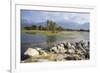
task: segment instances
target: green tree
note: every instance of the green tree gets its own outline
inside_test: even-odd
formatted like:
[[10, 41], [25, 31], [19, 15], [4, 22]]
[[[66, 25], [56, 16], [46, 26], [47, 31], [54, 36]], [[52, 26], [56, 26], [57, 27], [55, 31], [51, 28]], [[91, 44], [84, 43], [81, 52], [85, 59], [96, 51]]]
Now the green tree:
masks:
[[38, 27], [39, 30], [42, 30], [43, 28], [42, 24], [41, 26], [40, 24]]
[[64, 30], [60, 25], [59, 27], [58, 25], [57, 30], [61, 31]]
[[36, 30], [37, 28], [37, 26], [36, 25], [32, 25], [31, 28], [32, 30]]
[[46, 25], [48, 32], [50, 29], [50, 20], [47, 20], [47, 25]]
[[29, 30], [31, 30], [31, 28], [27, 26], [25, 27], [24, 28], [24, 29]]
[[47, 20], [47, 30], [50, 31], [55, 32], [56, 28], [56, 25], [58, 25], [54, 22], [50, 20]]

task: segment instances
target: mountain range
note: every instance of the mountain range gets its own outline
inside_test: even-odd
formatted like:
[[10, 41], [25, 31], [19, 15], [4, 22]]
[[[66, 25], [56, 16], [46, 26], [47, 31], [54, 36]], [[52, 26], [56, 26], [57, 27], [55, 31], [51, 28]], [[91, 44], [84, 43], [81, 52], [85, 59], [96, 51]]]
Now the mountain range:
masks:
[[[83, 24], [81, 24], [73, 22], [65, 21], [67, 22], [63, 21], [65, 22], [59, 21], [57, 22], [56, 22], [58, 26], [60, 26], [64, 28], [71, 29], [82, 29], [89, 30], [89, 22], [87, 22]], [[29, 26], [36, 25], [40, 25], [44, 26], [48, 23], [46, 21], [44, 22], [36, 22], [38, 23], [34, 22], [29, 22], [26, 20], [21, 20], [21, 27]]]

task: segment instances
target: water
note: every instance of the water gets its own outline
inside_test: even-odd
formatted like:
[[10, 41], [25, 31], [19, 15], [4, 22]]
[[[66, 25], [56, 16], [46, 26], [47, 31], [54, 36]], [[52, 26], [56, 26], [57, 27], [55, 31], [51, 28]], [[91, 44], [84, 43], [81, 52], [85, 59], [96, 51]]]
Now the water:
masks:
[[76, 41], [85, 40], [89, 41], [89, 32], [83, 32], [69, 31], [70, 32], [66, 31], [68, 32], [65, 31], [64, 32], [60, 32], [56, 35], [47, 35], [35, 33], [28, 33], [22, 32], [21, 35], [21, 60], [22, 60], [24, 56], [24, 52], [28, 49], [27, 48], [31, 47], [32, 48], [39, 47], [45, 49], [47, 49], [53, 46], [54, 46], [54, 44], [60, 43], [66, 41], [71, 41], [75, 42]]

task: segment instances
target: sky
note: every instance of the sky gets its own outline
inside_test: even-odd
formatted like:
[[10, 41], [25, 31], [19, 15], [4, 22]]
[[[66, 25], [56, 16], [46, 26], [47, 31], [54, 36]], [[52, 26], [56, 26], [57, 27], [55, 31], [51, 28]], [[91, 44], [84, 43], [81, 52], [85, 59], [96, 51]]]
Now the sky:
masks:
[[36, 23], [40, 23], [48, 21], [46, 20], [51, 20], [64, 27], [68, 27], [69, 25], [73, 25], [69, 27], [72, 27], [75, 23], [75, 26], [81, 26], [86, 25], [86, 27], [86, 28], [90, 28], [88, 27], [87, 26], [89, 26], [90, 14], [89, 13], [81, 12], [64, 12], [56, 11], [58, 12], [50, 11], [41, 11], [37, 10], [39, 11], [33, 10], [21, 10], [21, 22], [24, 23], [29, 24]]

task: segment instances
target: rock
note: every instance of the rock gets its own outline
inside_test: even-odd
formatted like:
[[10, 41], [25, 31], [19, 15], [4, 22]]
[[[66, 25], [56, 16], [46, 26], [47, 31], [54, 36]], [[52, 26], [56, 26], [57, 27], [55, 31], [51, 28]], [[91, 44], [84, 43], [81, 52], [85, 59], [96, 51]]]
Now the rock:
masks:
[[66, 43], [67, 49], [71, 48], [71, 44], [68, 42]]
[[47, 52], [46, 54], [45, 50], [42, 50], [42, 48], [36, 48], [36, 49], [39, 53], [39, 55], [47, 56]]
[[47, 53], [43, 50], [39, 50], [39, 54], [45, 56], [47, 56]]
[[70, 54], [74, 54], [75, 52], [75, 50], [73, 49], [69, 49], [66, 51]]
[[82, 43], [76, 43], [76, 49], [80, 49], [81, 50], [85, 53], [88, 53], [86, 51], [81, 44]]
[[49, 53], [48, 60], [51, 61], [56, 61], [57, 60], [56, 57], [57, 59], [57, 54], [51, 53]]
[[24, 55], [28, 55], [33, 57], [33, 56], [37, 57], [35, 56], [39, 56], [39, 52], [35, 49], [31, 48], [29, 48], [25, 51]]
[[42, 48], [34, 48], [39, 51], [40, 50], [42, 50]]
[[75, 49], [75, 46], [68, 42], [67, 41], [66, 47], [67, 45], [67, 49]]
[[76, 49], [76, 54], [81, 55], [85, 54], [80, 50]]
[[75, 59], [76, 60], [81, 60], [81, 56], [77, 54], [73, 54], [73, 56]]
[[71, 55], [66, 56], [64, 59], [69, 60], [76, 60], [76, 58]]
[[59, 49], [58, 51], [57, 47], [52, 47], [50, 50], [50, 52], [59, 53]]
[[64, 47], [64, 46], [59, 45], [57, 46], [59, 53], [60, 53], [64, 54], [66, 51]]
[[89, 51], [89, 42], [85, 42], [82, 46], [88, 53]]
[[50, 48], [52, 49], [48, 49], [51, 51], [44, 50], [46, 49], [38, 48], [34, 48], [36, 49], [30, 48], [29, 48], [25, 51], [24, 55], [27, 56], [25, 55], [29, 56], [29, 58], [21, 62], [23, 63], [24, 61], [24, 63], [27, 62], [40, 62], [55, 61], [60, 61], [75, 60], [85, 60], [90, 58], [89, 51], [89, 42], [79, 41], [81, 42], [76, 42], [72, 43], [74, 42], [69, 43], [71, 42], [68, 42], [64, 43], [66, 42], [59, 44], [53, 44], [56, 46], [52, 47]]
[[62, 43], [58, 45], [62, 46], [60, 47], [64, 47], [64, 43]]

